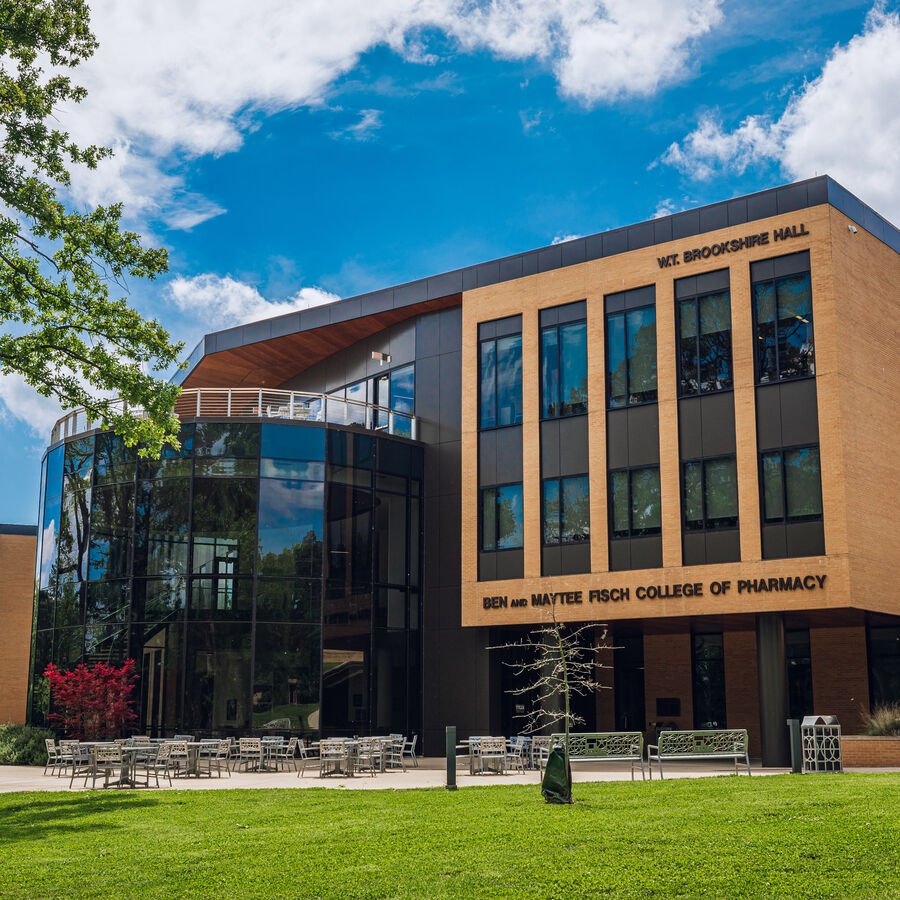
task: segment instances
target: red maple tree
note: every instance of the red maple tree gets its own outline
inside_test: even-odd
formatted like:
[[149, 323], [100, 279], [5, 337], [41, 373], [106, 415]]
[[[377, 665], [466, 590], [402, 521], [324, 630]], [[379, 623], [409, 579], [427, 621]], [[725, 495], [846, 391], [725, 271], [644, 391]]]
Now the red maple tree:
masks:
[[48, 717], [49, 723], [61, 726], [67, 736], [81, 740], [106, 740], [122, 736], [125, 730], [134, 727], [137, 719], [131, 704], [131, 695], [135, 685], [136, 673], [134, 660], [128, 658], [120, 668], [99, 662], [90, 668], [80, 663], [75, 669], [63, 672], [52, 663], [48, 664], [44, 673], [50, 683], [51, 703], [60, 711], [51, 713]]

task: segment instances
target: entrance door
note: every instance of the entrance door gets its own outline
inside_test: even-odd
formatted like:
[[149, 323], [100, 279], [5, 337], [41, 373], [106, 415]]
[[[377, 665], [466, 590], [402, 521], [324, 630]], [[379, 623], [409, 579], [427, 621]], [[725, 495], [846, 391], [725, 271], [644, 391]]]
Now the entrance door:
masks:
[[617, 731], [643, 731], [645, 727], [644, 663], [642, 635], [626, 637], [616, 635], [613, 643], [618, 647], [613, 652], [614, 695], [615, 705], [615, 727]]

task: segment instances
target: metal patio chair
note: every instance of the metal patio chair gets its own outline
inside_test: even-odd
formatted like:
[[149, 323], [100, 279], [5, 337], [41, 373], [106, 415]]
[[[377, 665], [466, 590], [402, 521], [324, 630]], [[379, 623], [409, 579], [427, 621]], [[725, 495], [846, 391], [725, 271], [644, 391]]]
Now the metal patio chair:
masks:
[[263, 766], [263, 751], [262, 740], [259, 738], [240, 738], [238, 742], [237, 771], [239, 771], [242, 764], [246, 773], [251, 763], [255, 763], [255, 767], [258, 772]]
[[171, 788], [171, 761], [170, 757], [172, 746], [171, 742], [149, 747], [146, 753], [142, 753], [135, 761], [135, 780], [142, 771], [146, 778], [146, 786], [149, 787], [149, 780], [151, 776], [155, 777], [156, 787], [159, 787], [159, 777], [161, 773], [167, 779]]
[[507, 774], [507, 760], [506, 737], [483, 737], [480, 742], [479, 754], [482, 774], [486, 771], [495, 771], [500, 774]]
[[103, 787], [108, 788], [111, 774], [121, 773], [123, 766], [123, 755], [121, 745], [117, 744], [101, 745], [93, 747], [90, 753], [91, 757], [91, 769], [90, 774], [91, 782], [91, 788], [94, 789], [98, 778], [103, 777], [104, 781]]
[[506, 762], [507, 768], [514, 768], [524, 773], [527, 760], [526, 753], [527, 749], [525, 737], [521, 736], [517, 736], [510, 739], [507, 745], [507, 755]]
[[412, 739], [406, 739], [404, 745], [402, 752], [402, 758], [409, 759], [414, 767], [418, 767], [418, 760], [416, 754], [416, 746], [418, 738], [418, 735], [413, 735]]
[[45, 739], [45, 747], [47, 754], [47, 761], [45, 764], [43, 774], [46, 775], [49, 767], [52, 776], [60, 764], [60, 758], [59, 751], [53, 739]]
[[320, 742], [319, 763], [319, 771], [320, 777], [332, 774], [348, 774], [350, 754], [347, 742], [343, 740], [324, 740]]
[[360, 738], [357, 744], [354, 759], [355, 772], [367, 771], [374, 777], [380, 766], [381, 762], [382, 746], [379, 740], [372, 738]]

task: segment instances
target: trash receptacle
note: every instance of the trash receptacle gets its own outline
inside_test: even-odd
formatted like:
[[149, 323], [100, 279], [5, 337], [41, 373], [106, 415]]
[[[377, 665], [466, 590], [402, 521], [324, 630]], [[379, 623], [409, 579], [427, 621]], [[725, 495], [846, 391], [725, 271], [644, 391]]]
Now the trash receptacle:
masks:
[[803, 772], [842, 772], [841, 731], [837, 716], [819, 716], [813, 715], [804, 717], [801, 726], [801, 734], [803, 753]]

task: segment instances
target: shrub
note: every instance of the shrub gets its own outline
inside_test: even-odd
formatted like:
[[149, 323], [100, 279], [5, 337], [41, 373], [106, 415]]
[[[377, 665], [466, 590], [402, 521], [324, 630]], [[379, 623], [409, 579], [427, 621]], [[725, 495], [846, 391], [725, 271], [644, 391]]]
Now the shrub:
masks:
[[880, 705], [875, 707], [865, 717], [865, 725], [864, 734], [872, 736], [900, 736], [900, 702], [894, 702]]
[[28, 725], [5, 724], [0, 726], [0, 765], [45, 765], [47, 757], [44, 741], [48, 738], [54, 739], [53, 731]]

